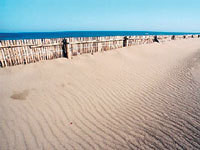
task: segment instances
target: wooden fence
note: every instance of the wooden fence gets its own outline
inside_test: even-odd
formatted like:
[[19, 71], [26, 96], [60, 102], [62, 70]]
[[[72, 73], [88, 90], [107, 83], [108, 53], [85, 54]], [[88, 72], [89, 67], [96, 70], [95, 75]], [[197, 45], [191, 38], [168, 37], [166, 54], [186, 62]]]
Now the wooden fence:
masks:
[[87, 53], [91, 53], [92, 54], [98, 52], [110, 50], [130, 46], [152, 43], [156, 41], [155, 38], [160, 42], [163, 42], [172, 40], [192, 38], [200, 38], [200, 35], [182, 35], [178, 36], [124, 36], [118, 36], [96, 37], [90, 37], [68, 38], [45, 39], [11, 40], [0, 40], [0, 67], [14, 66], [16, 65], [33, 63], [42, 60], [48, 60], [62, 57], [66, 57], [70, 59], [71, 57]]

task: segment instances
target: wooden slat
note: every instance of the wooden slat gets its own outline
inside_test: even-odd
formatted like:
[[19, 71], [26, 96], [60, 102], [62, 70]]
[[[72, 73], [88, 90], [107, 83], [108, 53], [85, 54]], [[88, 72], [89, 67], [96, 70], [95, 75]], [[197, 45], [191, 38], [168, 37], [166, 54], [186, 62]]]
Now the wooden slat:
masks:
[[[63, 38], [58, 38], [56, 39], [41, 39], [19, 40], [2, 40], [0, 43], [0, 62], [2, 67], [11, 66], [15, 65], [31, 63], [42, 60], [46, 60], [50, 59], [59, 58], [63, 56], [62, 45]], [[105, 37], [88, 37], [70, 38], [66, 38], [67, 40], [70, 44], [67, 44], [68, 49], [70, 54], [72, 51], [72, 55], [78, 55], [86, 53], [90, 53], [92, 54], [96, 52], [112, 50], [113, 49], [122, 48], [123, 46], [123, 41], [124, 37], [122, 36], [107, 36]], [[153, 43], [153, 40], [154, 36], [147, 35], [149, 36], [128, 36], [128, 41], [127, 45], [132, 46], [142, 44], [148, 44]], [[167, 36], [161, 35], [162, 36], [158, 36], [159, 41], [161, 42], [172, 41], [171, 36]], [[198, 38], [198, 35], [185, 35], [185, 39], [190, 38]], [[176, 35], [176, 40], [180, 40], [184, 38], [183, 35]]]

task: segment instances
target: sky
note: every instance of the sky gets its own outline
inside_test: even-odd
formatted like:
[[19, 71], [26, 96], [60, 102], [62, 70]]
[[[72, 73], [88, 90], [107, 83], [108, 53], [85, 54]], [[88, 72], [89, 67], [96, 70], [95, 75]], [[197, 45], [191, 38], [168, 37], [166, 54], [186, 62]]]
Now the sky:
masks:
[[200, 32], [200, 0], [0, 0], [0, 32], [40, 32], [63, 31], [156, 31], [179, 32]]

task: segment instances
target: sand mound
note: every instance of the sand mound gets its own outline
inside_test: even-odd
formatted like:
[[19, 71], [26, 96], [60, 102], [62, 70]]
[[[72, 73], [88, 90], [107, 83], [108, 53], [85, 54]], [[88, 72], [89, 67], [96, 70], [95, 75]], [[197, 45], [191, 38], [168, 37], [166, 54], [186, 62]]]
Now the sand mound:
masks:
[[172, 41], [168, 43], [144, 45], [126, 48], [90, 55], [85, 55], [76, 57], [72, 60], [62, 59], [41, 62], [33, 64], [22, 66], [11, 67], [0, 69], [0, 150], [15, 149], [19, 150], [26, 149], [53, 149], [58, 150], [67, 149], [85, 149], [89, 150], [102, 149], [194, 149], [200, 149], [200, 86], [198, 74], [200, 70], [199, 66], [200, 62], [200, 39], [187, 39], [189, 40]]

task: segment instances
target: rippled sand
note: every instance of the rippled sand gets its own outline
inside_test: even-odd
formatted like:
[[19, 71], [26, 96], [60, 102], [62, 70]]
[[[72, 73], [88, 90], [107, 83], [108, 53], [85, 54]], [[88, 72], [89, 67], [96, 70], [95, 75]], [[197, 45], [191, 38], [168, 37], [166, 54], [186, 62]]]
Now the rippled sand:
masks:
[[0, 69], [0, 150], [14, 149], [21, 150], [25, 149], [34, 150], [42, 149], [49, 150], [77, 149], [76, 150], [114, 149], [118, 150], [147, 149], [200, 149], [200, 39], [190, 39], [188, 40], [172, 41], [168, 43], [144, 45], [115, 50], [91, 55], [85, 55], [76, 57], [72, 60], [60, 59], [22, 66], [19, 66]]

